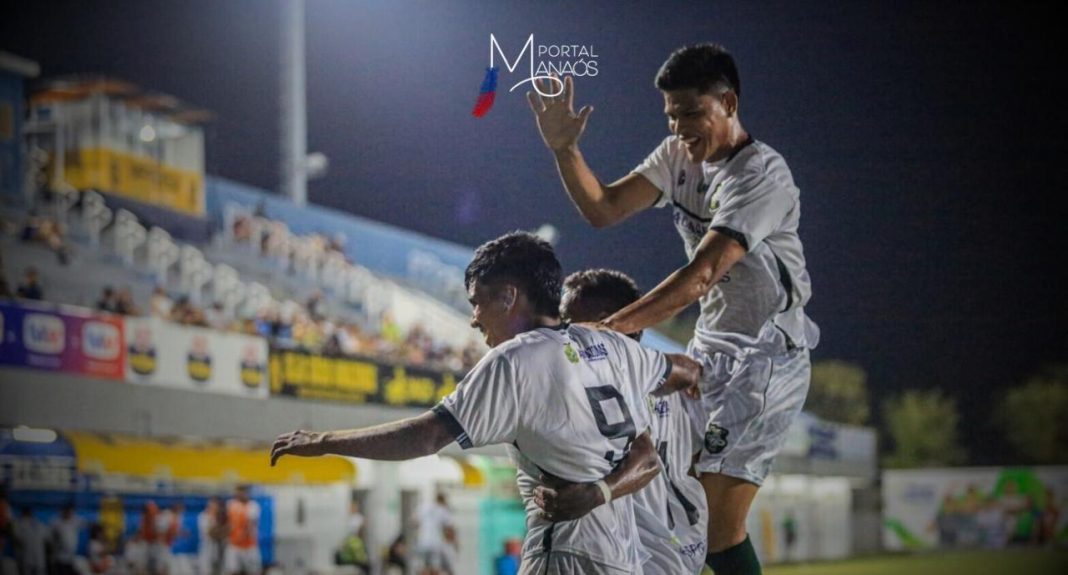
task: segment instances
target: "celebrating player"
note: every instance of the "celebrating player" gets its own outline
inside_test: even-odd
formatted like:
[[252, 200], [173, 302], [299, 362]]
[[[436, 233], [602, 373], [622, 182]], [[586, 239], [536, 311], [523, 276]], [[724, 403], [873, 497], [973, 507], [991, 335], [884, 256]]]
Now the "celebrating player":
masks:
[[[690, 573], [700, 573], [704, 563], [707, 532], [707, 514], [705, 496], [701, 484], [689, 472], [700, 443], [700, 434], [696, 432], [688, 413], [692, 411], [700, 412], [700, 404], [692, 398], [677, 393], [647, 398], [651, 414], [651, 438], [661, 459], [663, 470], [651, 483], [634, 495], [639, 540], [649, 556], [643, 563], [644, 575]], [[561, 308], [561, 319], [572, 322], [597, 322], [639, 299], [640, 293], [632, 278], [616, 270], [598, 269], [573, 273], [565, 279]], [[628, 334], [639, 342], [642, 333]]]
[[[559, 573], [630, 574], [640, 569], [632, 497], [620, 497], [646, 485], [659, 471], [642, 403], [651, 391], [669, 392], [696, 385], [701, 366], [683, 355], [670, 359], [617, 333], [560, 323], [559, 314], [561, 267], [550, 245], [530, 234], [514, 232], [480, 246], [466, 271], [465, 282], [473, 308], [472, 326], [481, 330], [491, 350], [441, 404], [423, 415], [366, 429], [328, 432], [296, 431], [279, 436], [272, 449], [271, 463], [284, 455], [313, 456], [335, 454], [382, 460], [409, 459], [435, 453], [454, 440], [464, 448], [495, 444], [507, 444], [521, 473], [520, 491], [527, 508], [527, 531], [520, 573]], [[534, 501], [535, 480], [558, 478], [577, 485], [582, 494], [597, 494], [601, 504], [580, 518], [557, 522], [550, 505], [543, 513]], [[640, 461], [635, 474], [615, 468], [629, 453]]]
[[798, 231], [800, 211], [799, 191], [783, 158], [767, 144], [753, 139], [739, 122], [741, 86], [733, 57], [721, 46], [707, 44], [679, 49], [668, 58], [656, 76], [656, 85], [662, 93], [671, 134], [635, 170], [612, 184], [603, 185], [586, 163], [577, 145], [593, 107], [573, 112], [573, 82], [569, 76], [559, 97], [546, 98], [527, 93], [543, 140], [552, 151], [566, 192], [583, 216], [595, 227], [610, 226], [650, 207], [672, 206], [674, 223], [682, 238], [689, 261], [639, 300], [602, 321], [605, 327], [632, 334], [670, 317], [699, 300], [701, 311], [688, 351], [703, 362], [704, 445], [696, 467], [705, 490], [709, 512], [707, 564], [719, 575], [760, 573], [760, 566], [744, 526], [749, 508], [807, 395], [810, 375], [809, 349], [818, 343], [818, 329], [802, 310], [812, 292]]

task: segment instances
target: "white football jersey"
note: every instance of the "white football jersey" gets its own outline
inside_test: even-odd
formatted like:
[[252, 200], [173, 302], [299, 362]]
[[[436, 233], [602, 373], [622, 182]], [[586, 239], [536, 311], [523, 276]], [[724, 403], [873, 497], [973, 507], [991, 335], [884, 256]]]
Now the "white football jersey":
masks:
[[745, 247], [747, 253], [718, 284], [700, 299], [701, 313], [695, 330], [695, 340], [707, 350], [728, 352], [737, 358], [741, 349], [763, 344], [762, 328], [772, 321], [779, 330], [764, 329], [764, 333], [782, 332], [788, 338], [775, 344], [812, 348], [818, 343], [818, 327], [804, 314], [803, 307], [811, 297], [811, 285], [798, 232], [800, 213], [800, 193], [782, 156], [762, 142], [752, 140], [730, 158], [716, 162], [691, 163], [687, 157], [682, 141], [669, 135], [634, 171], [647, 179], [662, 192], [656, 207], [673, 206], [673, 219], [690, 258], [709, 229], [729, 235]]
[[701, 444], [700, 435], [692, 423], [688, 410], [702, 410], [699, 400], [693, 400], [681, 393], [675, 393], [664, 396], [648, 398], [651, 437], [661, 460], [662, 472], [645, 488], [635, 494], [636, 518], [642, 545], [651, 556], [645, 563], [646, 575], [657, 573], [699, 573], [703, 568], [706, 551], [707, 531], [707, 506], [703, 488], [696, 478], [688, 474], [694, 456]]
[[524, 557], [555, 550], [579, 555], [608, 566], [635, 571], [640, 567], [632, 497], [619, 498], [576, 520], [554, 523], [545, 520], [533, 501], [533, 490], [543, 472], [571, 482], [591, 482], [604, 478], [629, 451], [631, 442], [649, 427], [645, 397], [664, 383], [672, 367], [666, 356], [617, 333], [564, 324], [558, 328], [542, 328], [526, 332], [490, 351], [434, 411], [444, 418], [463, 448], [509, 443], [520, 474], [519, 488], [527, 509], [527, 533], [523, 553]]

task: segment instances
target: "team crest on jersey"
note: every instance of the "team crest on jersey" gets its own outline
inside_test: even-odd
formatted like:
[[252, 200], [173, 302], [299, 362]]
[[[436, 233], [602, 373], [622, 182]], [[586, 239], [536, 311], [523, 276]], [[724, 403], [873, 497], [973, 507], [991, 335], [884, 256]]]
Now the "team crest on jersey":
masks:
[[704, 437], [704, 447], [709, 453], [718, 454], [722, 452], [727, 447], [727, 438], [730, 431], [713, 423], [709, 423]]
[[723, 187], [724, 182], [720, 182], [716, 187], [712, 195], [710, 200], [709, 211], [714, 212], [718, 209], [720, 205], [719, 200], [719, 193]]
[[564, 353], [569, 362], [575, 364], [579, 363], [580, 359], [578, 354], [569, 342], [564, 347]]

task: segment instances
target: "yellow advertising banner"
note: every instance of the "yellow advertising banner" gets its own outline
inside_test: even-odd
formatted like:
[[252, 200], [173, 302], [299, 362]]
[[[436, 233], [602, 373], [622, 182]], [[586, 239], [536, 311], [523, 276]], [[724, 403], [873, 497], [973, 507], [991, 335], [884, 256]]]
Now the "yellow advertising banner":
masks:
[[426, 369], [409, 367], [361, 358], [327, 357], [289, 350], [270, 350], [269, 371], [272, 394], [299, 398], [360, 404], [375, 404], [414, 407], [431, 407], [456, 388], [457, 374]]
[[137, 201], [170, 209], [188, 215], [202, 217], [205, 213], [203, 174], [194, 171], [178, 169], [144, 156], [129, 154], [105, 148], [83, 148], [68, 152], [64, 159], [64, 175], [66, 183], [79, 190], [92, 189]]

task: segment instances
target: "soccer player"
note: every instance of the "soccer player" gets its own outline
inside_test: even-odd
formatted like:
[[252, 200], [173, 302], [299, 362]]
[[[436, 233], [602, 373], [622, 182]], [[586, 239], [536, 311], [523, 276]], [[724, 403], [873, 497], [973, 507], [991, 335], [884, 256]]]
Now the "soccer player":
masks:
[[[696, 432], [687, 413], [694, 411], [700, 412], [700, 404], [685, 393], [647, 397], [651, 415], [651, 438], [660, 457], [663, 470], [651, 483], [634, 495], [639, 539], [648, 556], [642, 566], [646, 575], [657, 574], [700, 573], [704, 564], [707, 532], [707, 513], [704, 491], [699, 481], [689, 473], [694, 455], [699, 450], [700, 436]], [[616, 270], [598, 269], [573, 273], [565, 279], [561, 307], [562, 320], [572, 322], [597, 322], [639, 299], [640, 293], [632, 278]], [[628, 334], [639, 342], [642, 333]], [[581, 514], [581, 509], [567, 510]]]
[[[516, 232], [482, 245], [465, 272], [465, 284], [473, 307], [472, 326], [482, 331], [491, 350], [440, 405], [419, 416], [366, 429], [329, 432], [296, 431], [279, 436], [272, 449], [272, 463], [285, 454], [311, 456], [334, 454], [383, 460], [403, 460], [435, 453], [454, 440], [464, 448], [493, 444], [507, 444], [523, 479], [519, 485], [527, 510], [527, 533], [523, 548], [521, 574], [583, 573], [619, 575], [641, 572], [632, 498], [621, 496], [645, 486], [659, 471], [642, 403], [651, 391], [670, 392], [695, 386], [701, 366], [685, 356], [669, 356], [641, 347], [637, 342], [613, 332], [562, 323], [559, 318], [561, 267], [550, 245], [531, 234]], [[538, 481], [555, 478], [578, 485], [569, 494], [595, 495], [601, 503], [588, 514], [572, 520], [538, 508], [533, 493]], [[615, 468], [629, 453], [640, 464]]]
[[[809, 349], [818, 343], [818, 329], [803, 311], [812, 291], [798, 232], [800, 210], [799, 191], [782, 156], [765, 143], [755, 140], [743, 127], [739, 118], [741, 86], [733, 57], [719, 45], [706, 44], [682, 48], [671, 55], [656, 75], [671, 133], [634, 171], [613, 183], [603, 185], [585, 161], [577, 143], [593, 110], [589, 105], [573, 113], [573, 79], [565, 77], [560, 95], [546, 98], [527, 93], [544, 142], [553, 153], [566, 192], [583, 216], [596, 228], [613, 225], [649, 207], [672, 207], [675, 227], [682, 238], [689, 261], [642, 298], [602, 321], [605, 327], [632, 334], [672, 316], [696, 301], [701, 311], [688, 351], [704, 363], [702, 389], [705, 414], [703, 448], [696, 467], [706, 493], [709, 512], [707, 564], [720, 575], [761, 573], [744, 524], [752, 502], [807, 395], [810, 375]], [[556, 92], [546, 83], [542, 92]]]

